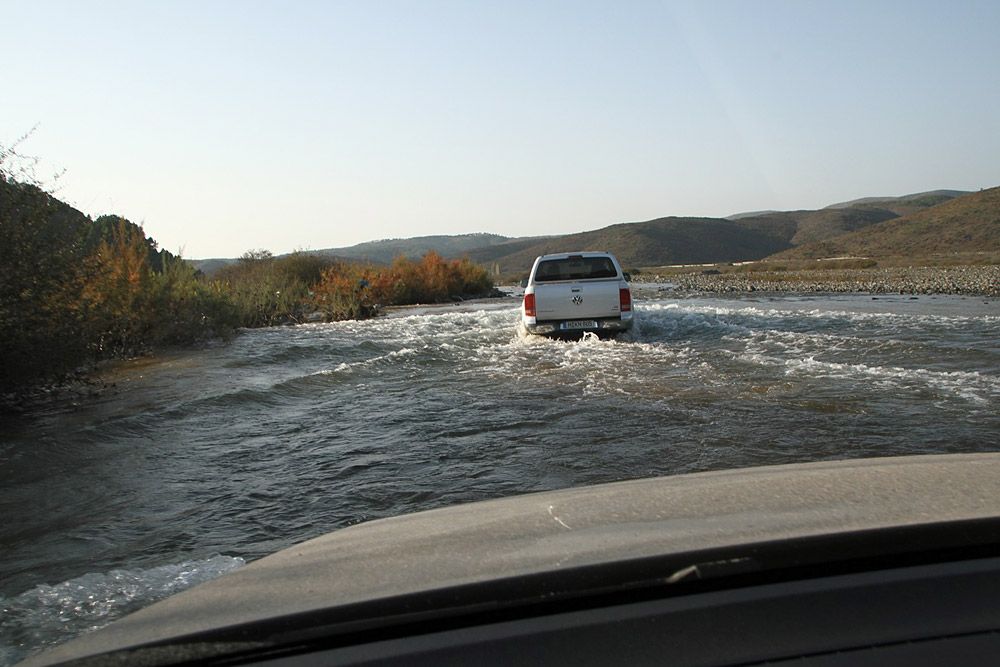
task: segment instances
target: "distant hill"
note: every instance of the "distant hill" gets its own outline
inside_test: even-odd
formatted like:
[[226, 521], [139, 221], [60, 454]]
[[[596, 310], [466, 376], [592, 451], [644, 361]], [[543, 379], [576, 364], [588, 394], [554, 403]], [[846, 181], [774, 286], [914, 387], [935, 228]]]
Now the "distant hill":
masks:
[[[643, 222], [618, 224], [592, 231], [540, 239], [533, 243], [523, 242], [509, 247], [515, 251], [500, 257], [493, 257], [489, 260], [499, 265], [499, 273], [527, 271], [537, 255], [572, 250], [600, 250], [613, 252], [623, 264], [631, 267], [685, 263], [725, 262], [761, 258], [792, 246], [782, 235], [729, 220], [710, 218], [683, 218], [670, 217]], [[469, 253], [470, 258], [481, 256], [474, 251]]]
[[757, 217], [773, 214], [780, 213], [780, 211], [768, 209], [768, 210], [755, 211], [732, 214], [724, 218], [733, 221], [746, 218]]
[[[867, 197], [829, 205], [820, 210], [855, 208], [878, 208], [895, 212], [898, 215], [904, 215], [971, 193], [967, 191], [942, 189], [900, 196]], [[736, 220], [759, 217], [786, 212], [774, 210], [736, 213], [725, 217], [729, 220]]]
[[869, 207], [875, 207], [892, 211], [901, 216], [910, 214], [971, 193], [969, 191], [951, 190], [942, 189], [895, 197], [868, 197], [830, 205], [825, 209], [835, 209]]
[[462, 254], [472, 261], [481, 264], [494, 264], [504, 258], [518, 253], [526, 249], [534, 247], [548, 240], [561, 237], [555, 236], [539, 236], [513, 239], [507, 242], [483, 248], [474, 248]]
[[185, 260], [196, 269], [209, 276], [224, 267], [238, 262], [235, 258], [209, 258], [211, 259]]
[[947, 252], [1000, 252], [1000, 186], [959, 197], [949, 197], [937, 205], [833, 238], [804, 244], [780, 254], [781, 258], [817, 258], [847, 256], [885, 257], [894, 256], [925, 256]]
[[311, 252], [327, 255], [333, 255], [344, 258], [387, 264], [400, 255], [416, 259], [432, 250], [446, 257], [458, 257], [471, 250], [491, 247], [509, 242], [515, 239], [495, 234], [485, 233], [469, 233], [471, 234], [426, 236], [402, 239], [390, 239], [368, 242], [348, 247], [316, 250]]
[[[492, 264], [496, 272], [503, 273], [525, 271], [537, 255], [568, 250], [606, 250], [614, 253], [627, 266], [649, 266], [709, 263], [756, 260], [778, 253], [790, 257], [796, 247], [807, 247], [879, 227], [901, 218], [902, 212], [916, 217], [921, 212], [937, 211], [951, 202], [972, 196], [957, 190], [938, 190], [899, 197], [875, 197], [833, 205], [824, 209], [781, 212], [774, 211], [740, 214], [725, 219], [668, 217], [644, 222], [618, 224], [594, 231], [534, 240], [526, 239], [485, 249], [476, 249], [465, 253], [476, 262]], [[956, 220], [973, 215], [972, 207], [955, 205]], [[946, 235], [941, 239], [951, 243], [956, 237]]]
[[875, 208], [853, 208], [824, 209], [816, 211], [807, 210], [787, 212], [779, 212], [739, 218], [736, 222], [754, 229], [780, 235], [792, 246], [796, 246], [833, 237], [898, 217], [896, 213], [885, 209]]
[[[389, 264], [398, 256], [403, 255], [416, 260], [432, 250], [446, 257], [463, 257], [471, 249], [481, 250], [518, 240], [499, 235], [486, 233], [471, 233], [459, 235], [443, 235], [416, 237], [403, 239], [389, 239], [366, 242], [348, 247], [311, 250], [307, 252], [345, 261], [360, 261], [378, 264]], [[228, 265], [236, 263], [237, 258], [212, 258], [210, 259], [187, 260], [197, 269], [209, 275]], [[483, 264], [487, 260], [475, 260]]]
[[[568, 250], [605, 250], [615, 253], [623, 263], [630, 267], [727, 262], [756, 260], [779, 253], [791, 257], [800, 246], [808, 256], [836, 256], [840, 254], [867, 254], [832, 250], [837, 245], [820, 245], [915, 216], [973, 196], [958, 190], [937, 190], [898, 197], [871, 197], [834, 204], [819, 210], [741, 212], [725, 218], [666, 217], [642, 222], [616, 224], [597, 230], [566, 235], [512, 238], [488, 233], [428, 236], [374, 241], [347, 247], [310, 251], [344, 259], [386, 264], [399, 255], [416, 258], [432, 250], [448, 258], [467, 258], [489, 268], [494, 275], [526, 272], [537, 255]], [[208, 274], [235, 259], [194, 260], [195, 265]], [[958, 219], [974, 213], [963, 205], [956, 209]]]

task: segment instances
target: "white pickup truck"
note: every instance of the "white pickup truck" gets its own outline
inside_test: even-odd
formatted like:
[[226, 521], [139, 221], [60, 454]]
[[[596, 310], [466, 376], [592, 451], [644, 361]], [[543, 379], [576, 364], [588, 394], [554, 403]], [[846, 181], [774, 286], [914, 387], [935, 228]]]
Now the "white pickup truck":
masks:
[[606, 252], [577, 252], [539, 256], [535, 261], [525, 288], [522, 310], [521, 325], [527, 333], [554, 336], [580, 335], [586, 331], [609, 336], [631, 329], [633, 322], [632, 300], [627, 276], [614, 256]]

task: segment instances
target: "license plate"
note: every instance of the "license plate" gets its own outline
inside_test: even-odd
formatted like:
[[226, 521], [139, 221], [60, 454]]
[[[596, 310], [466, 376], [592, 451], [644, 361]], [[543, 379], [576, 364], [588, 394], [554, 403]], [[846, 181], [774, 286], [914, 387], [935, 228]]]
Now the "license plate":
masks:
[[561, 324], [562, 329], [577, 329], [596, 328], [597, 324], [595, 320], [577, 320], [573, 321], [567, 321]]

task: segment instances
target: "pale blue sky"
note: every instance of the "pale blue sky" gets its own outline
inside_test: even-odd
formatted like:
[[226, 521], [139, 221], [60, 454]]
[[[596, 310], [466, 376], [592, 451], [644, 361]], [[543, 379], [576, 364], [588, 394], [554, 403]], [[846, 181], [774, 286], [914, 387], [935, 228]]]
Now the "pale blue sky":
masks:
[[326, 248], [382, 238], [487, 231], [513, 236], [571, 232], [670, 215], [722, 216], [745, 210], [812, 208], [869, 195], [896, 195], [938, 188], [973, 189], [1000, 186], [1000, 2], [416, 2], [117, 2], [0, 0], [0, 142], [5, 144], [39, 123], [23, 150], [45, 158], [40, 175], [65, 167], [59, 195], [92, 216], [113, 211], [140, 223], [166, 248], [192, 258], [236, 256], [248, 249]]

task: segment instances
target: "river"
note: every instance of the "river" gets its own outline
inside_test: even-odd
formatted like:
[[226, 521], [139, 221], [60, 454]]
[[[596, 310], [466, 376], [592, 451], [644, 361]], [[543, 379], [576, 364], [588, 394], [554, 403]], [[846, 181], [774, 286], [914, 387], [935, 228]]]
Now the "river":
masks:
[[637, 299], [638, 331], [627, 339], [560, 342], [516, 336], [516, 300], [401, 310], [379, 319], [244, 331], [229, 343], [122, 364], [104, 378], [115, 386], [92, 397], [50, 403], [30, 415], [5, 419], [0, 444], [0, 665], [100, 625], [162, 597], [304, 539], [366, 520], [493, 497], [649, 476], [824, 459], [996, 450], [1000, 441], [1000, 300], [969, 297], [819, 296], [659, 299]]

